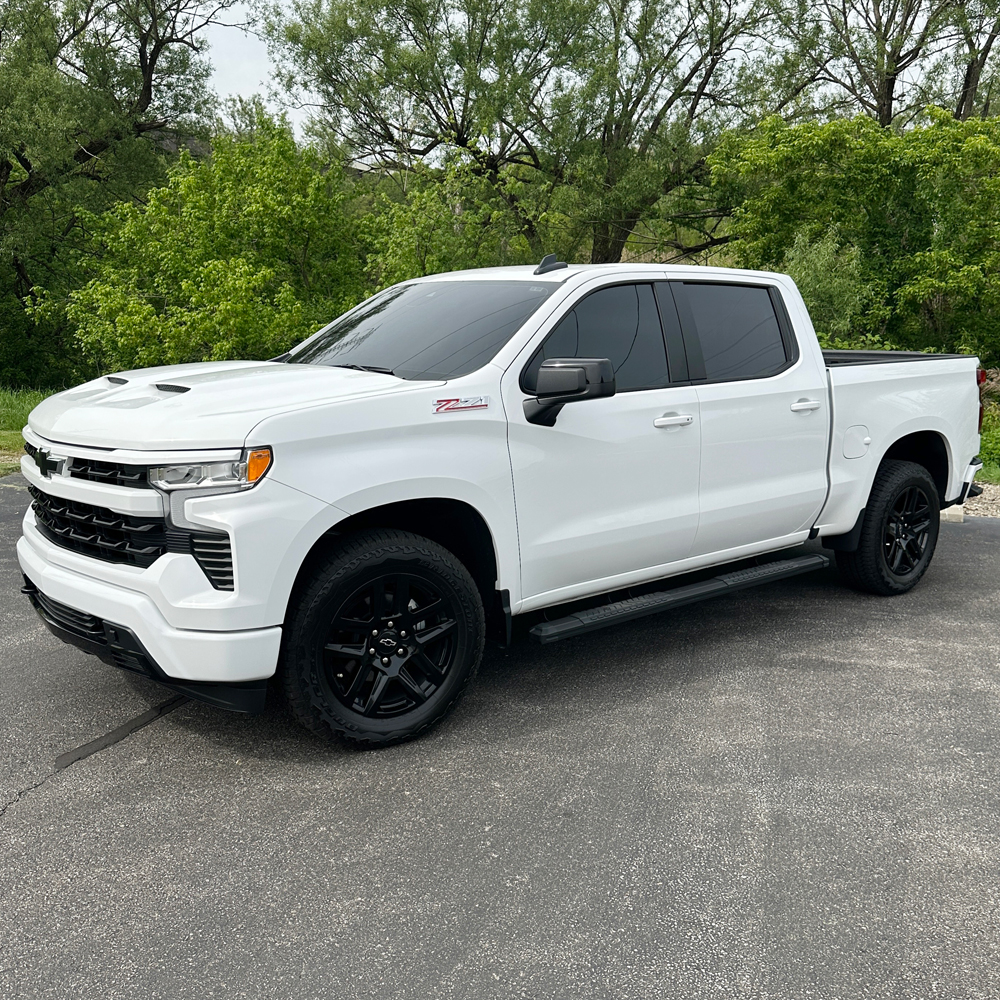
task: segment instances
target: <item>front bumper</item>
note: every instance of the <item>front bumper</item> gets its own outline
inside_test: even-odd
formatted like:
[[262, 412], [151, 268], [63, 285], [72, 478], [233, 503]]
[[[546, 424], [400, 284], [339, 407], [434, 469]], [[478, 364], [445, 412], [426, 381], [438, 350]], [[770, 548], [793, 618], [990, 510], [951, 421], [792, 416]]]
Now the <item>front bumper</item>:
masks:
[[78, 611], [52, 600], [26, 578], [22, 589], [51, 633], [62, 640], [98, 657], [110, 665], [138, 673], [184, 695], [220, 708], [251, 714], [263, 712], [267, 689], [267, 678], [236, 683], [210, 683], [178, 680], [167, 676], [130, 629]]
[[168, 623], [153, 600], [146, 594], [107, 582], [46, 560], [38, 549], [23, 536], [16, 545], [20, 566], [29, 583], [49, 599], [77, 612], [120, 627], [132, 634], [150, 659], [171, 683], [195, 682], [221, 684], [235, 684], [266, 679], [275, 672], [281, 638], [281, 628], [277, 626], [235, 631], [205, 631], [173, 627]]

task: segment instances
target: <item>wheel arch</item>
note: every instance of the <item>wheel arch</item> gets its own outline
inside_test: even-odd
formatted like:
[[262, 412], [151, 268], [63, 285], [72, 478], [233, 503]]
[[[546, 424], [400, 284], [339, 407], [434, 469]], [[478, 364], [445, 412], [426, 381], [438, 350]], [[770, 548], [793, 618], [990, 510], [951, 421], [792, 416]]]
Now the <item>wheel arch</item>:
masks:
[[905, 435], [894, 442], [883, 455], [876, 469], [884, 462], [892, 459], [913, 462], [927, 469], [935, 483], [939, 496], [939, 502], [943, 506], [946, 502], [951, 464], [950, 450], [946, 438], [940, 432], [931, 430], [922, 430]]
[[391, 502], [352, 513], [336, 523], [316, 540], [300, 565], [288, 602], [289, 607], [294, 595], [311, 574], [313, 567], [346, 536], [369, 528], [391, 528], [410, 532], [431, 539], [453, 553], [469, 571], [480, 593], [486, 613], [488, 626], [505, 629], [505, 617], [508, 610], [498, 589], [498, 551], [493, 533], [482, 513], [466, 501], [443, 497], [422, 497]]

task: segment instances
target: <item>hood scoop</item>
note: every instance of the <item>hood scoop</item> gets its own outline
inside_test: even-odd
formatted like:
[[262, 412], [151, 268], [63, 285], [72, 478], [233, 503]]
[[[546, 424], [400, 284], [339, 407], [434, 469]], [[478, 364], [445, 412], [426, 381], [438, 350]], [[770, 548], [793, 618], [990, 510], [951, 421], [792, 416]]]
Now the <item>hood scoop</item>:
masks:
[[163, 392], [182, 393], [190, 391], [191, 386], [184, 386], [166, 383], [155, 383], [155, 388]]

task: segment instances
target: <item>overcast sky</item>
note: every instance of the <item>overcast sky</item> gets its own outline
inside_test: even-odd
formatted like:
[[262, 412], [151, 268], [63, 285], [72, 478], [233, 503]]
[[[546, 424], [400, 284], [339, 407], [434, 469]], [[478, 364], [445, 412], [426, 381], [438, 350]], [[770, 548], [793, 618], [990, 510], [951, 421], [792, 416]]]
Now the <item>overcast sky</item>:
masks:
[[[232, 26], [214, 25], [205, 30], [210, 46], [209, 57], [213, 66], [212, 85], [221, 98], [233, 95], [248, 97], [256, 93], [266, 98], [271, 85], [271, 66], [266, 44], [253, 34]], [[228, 23], [236, 24], [245, 20], [247, 16], [246, 10], [240, 4], [226, 14], [225, 19]], [[281, 107], [295, 126], [301, 126], [305, 116], [301, 111]]]

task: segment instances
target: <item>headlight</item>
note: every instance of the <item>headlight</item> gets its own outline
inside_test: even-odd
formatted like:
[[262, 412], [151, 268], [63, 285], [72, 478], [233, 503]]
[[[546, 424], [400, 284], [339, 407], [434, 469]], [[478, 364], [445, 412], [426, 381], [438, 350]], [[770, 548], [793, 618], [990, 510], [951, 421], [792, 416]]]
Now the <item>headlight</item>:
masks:
[[235, 462], [180, 464], [149, 468], [148, 479], [152, 486], [165, 491], [196, 489], [214, 489], [219, 488], [246, 489], [251, 487], [264, 476], [271, 464], [272, 456], [270, 447], [244, 451], [240, 460]]

